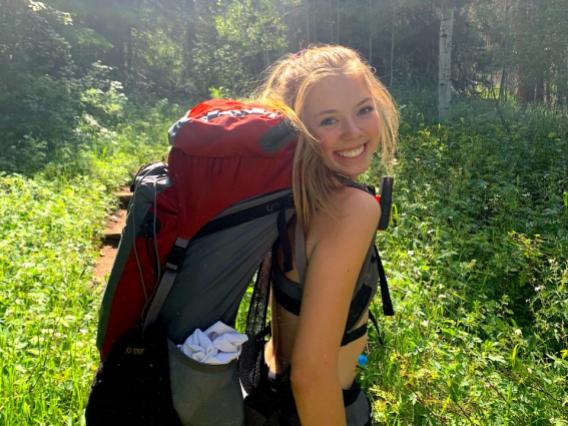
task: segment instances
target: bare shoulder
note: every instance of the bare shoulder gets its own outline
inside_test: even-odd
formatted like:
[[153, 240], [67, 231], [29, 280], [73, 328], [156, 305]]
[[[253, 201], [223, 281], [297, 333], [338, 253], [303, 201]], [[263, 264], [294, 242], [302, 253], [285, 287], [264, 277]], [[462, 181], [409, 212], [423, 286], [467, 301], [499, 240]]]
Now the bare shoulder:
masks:
[[325, 222], [333, 222], [337, 225], [347, 226], [350, 224], [354, 226], [360, 222], [362, 225], [369, 224], [376, 227], [381, 213], [380, 206], [372, 195], [364, 191], [350, 187], [345, 187], [331, 195], [330, 201], [330, 214], [322, 214], [315, 218]]
[[381, 212], [379, 203], [376, 201], [375, 197], [365, 191], [351, 187], [347, 187], [335, 193], [330, 201], [337, 210], [341, 217], [339, 219], [347, 217], [362, 220], [369, 220], [374, 222], [378, 222]]
[[359, 237], [365, 239], [375, 233], [381, 213], [380, 206], [374, 197], [368, 193], [355, 188], [347, 187], [333, 193], [330, 201], [330, 212], [321, 212], [315, 215], [311, 226], [308, 238], [315, 244], [319, 241], [339, 238], [343, 238], [347, 235], [353, 238]]

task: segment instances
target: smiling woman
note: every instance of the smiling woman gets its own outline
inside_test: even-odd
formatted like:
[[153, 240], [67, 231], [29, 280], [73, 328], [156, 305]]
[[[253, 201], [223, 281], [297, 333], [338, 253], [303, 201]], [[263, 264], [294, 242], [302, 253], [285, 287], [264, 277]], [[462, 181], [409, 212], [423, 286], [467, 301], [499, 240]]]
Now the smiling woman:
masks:
[[379, 150], [384, 164], [389, 170], [393, 155], [398, 125], [397, 111], [389, 94], [360, 56], [354, 50], [341, 46], [317, 46], [283, 58], [270, 69], [265, 83], [258, 92], [258, 100], [266, 104], [280, 106], [298, 130], [299, 136], [294, 158], [293, 189], [297, 219], [287, 226], [292, 248], [292, 267], [287, 269], [287, 249], [277, 246], [273, 255], [271, 296], [272, 336], [264, 351], [264, 376], [259, 386], [250, 393], [245, 401], [247, 424], [366, 425], [371, 423], [370, 402], [355, 381], [357, 361], [366, 344], [366, 326], [368, 319], [368, 306], [377, 289], [378, 265], [373, 242], [381, 212], [374, 198], [352, 181], [369, 168], [373, 154]]
[[323, 78], [319, 83], [312, 88], [306, 101], [303, 118], [312, 136], [319, 141], [323, 161], [331, 170], [354, 179], [360, 174], [366, 171], [379, 144], [379, 117], [369, 89], [362, 77], [357, 75], [336, 75]]
[[[293, 180], [296, 209], [304, 226], [308, 228], [311, 217], [318, 210], [325, 210], [331, 207], [327, 202], [331, 193], [344, 186], [345, 178], [350, 179], [366, 171], [361, 169], [346, 173], [332, 166], [333, 162], [328, 162], [322, 152], [326, 146], [317, 138], [323, 136], [324, 132], [318, 133], [318, 128], [340, 124], [339, 128], [357, 132], [362, 131], [360, 127], [367, 112], [378, 119], [374, 135], [377, 145], [364, 147], [365, 156], [370, 156], [378, 150], [383, 165], [390, 171], [394, 154], [398, 129], [398, 113], [390, 94], [378, 79], [371, 68], [357, 52], [344, 46], [324, 45], [305, 49], [298, 53], [286, 55], [267, 70], [266, 80], [253, 96], [260, 102], [270, 105], [282, 107], [300, 134], [294, 160], [294, 173]], [[317, 108], [312, 114], [335, 111], [341, 113], [341, 117], [323, 115], [319, 121], [312, 122], [308, 116], [311, 108]], [[358, 153], [349, 151], [362, 148], [355, 144], [339, 149], [345, 157]]]

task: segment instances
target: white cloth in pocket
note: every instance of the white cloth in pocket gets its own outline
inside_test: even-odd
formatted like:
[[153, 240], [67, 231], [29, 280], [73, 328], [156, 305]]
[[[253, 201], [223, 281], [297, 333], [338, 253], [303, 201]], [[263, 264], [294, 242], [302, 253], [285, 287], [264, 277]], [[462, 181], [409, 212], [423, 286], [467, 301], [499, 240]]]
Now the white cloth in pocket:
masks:
[[237, 332], [236, 330], [220, 321], [214, 324], [204, 331], [197, 329], [187, 338], [183, 344], [178, 346], [185, 355], [199, 362], [213, 365], [226, 364], [239, 357], [242, 345], [248, 340], [248, 336]]

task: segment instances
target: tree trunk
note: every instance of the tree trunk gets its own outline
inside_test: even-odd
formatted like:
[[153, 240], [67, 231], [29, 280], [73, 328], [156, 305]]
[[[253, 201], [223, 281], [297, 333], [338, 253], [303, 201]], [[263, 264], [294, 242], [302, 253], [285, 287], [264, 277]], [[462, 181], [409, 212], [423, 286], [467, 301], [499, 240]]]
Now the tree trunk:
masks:
[[531, 102], [534, 98], [534, 85], [531, 84], [525, 76], [526, 74], [522, 68], [519, 72], [519, 82], [518, 95], [521, 102], [525, 104]]
[[310, 44], [311, 40], [311, 35], [310, 14], [310, 1], [306, 0], [305, 0], [306, 16], [306, 45], [305, 47]]
[[[510, 35], [507, 35], [505, 42], [505, 49], [503, 57], [503, 62], [500, 82], [498, 102], [506, 101], [508, 92], [509, 79], [510, 59], [509, 55], [511, 51], [512, 45], [512, 39]], [[512, 34], [511, 11], [511, 4], [509, 0], [505, 0], [505, 11], [506, 27], [508, 34]]]
[[335, 27], [336, 23], [334, 15], [334, 9], [333, 5], [334, 1], [333, 0], [329, 0], [327, 5], [329, 14], [328, 16], [329, 18], [329, 31], [330, 29], [329, 38], [329, 42], [332, 43], [335, 39], [335, 31], [336, 31]]
[[395, 0], [391, 0], [390, 4], [391, 4], [391, 29], [390, 52], [390, 57], [389, 64], [390, 68], [389, 77], [389, 87], [392, 88], [394, 79], [394, 60], [395, 38]]
[[338, 45], [340, 42], [341, 15], [340, 10], [340, 0], [336, 0], [336, 5], [335, 9], [336, 13], [336, 32], [335, 41]]
[[127, 39], [125, 43], [125, 57], [124, 72], [126, 79], [125, 78], [126, 84], [126, 89], [130, 91], [130, 87], [133, 82], [132, 74], [132, 70], [134, 69], [133, 63], [134, 51], [134, 45], [132, 31], [134, 30], [130, 27], [128, 30]]
[[449, 106], [451, 99], [451, 62], [452, 40], [455, 7], [451, 4], [444, 4], [440, 23], [439, 44], [438, 85], [438, 108], [439, 122], [447, 118], [449, 111]]
[[[314, 3], [310, 7], [310, 17], [309, 15], [310, 23], [310, 40], [314, 42], [319, 42], [317, 31], [318, 23], [318, 19], [319, 13], [318, 15], [319, 7], [318, 0], [310, 0], [310, 3]], [[314, 13], [311, 13], [313, 8]]]
[[503, 66], [501, 75], [498, 100], [501, 102], [506, 100], [507, 92], [506, 88], [508, 83], [508, 74], [507, 67]]
[[534, 101], [538, 103], [543, 103], [544, 101], [544, 89], [545, 81], [544, 76], [540, 72], [535, 83], [535, 94]]
[[522, 56], [518, 65], [518, 97], [521, 102], [527, 104], [533, 101], [535, 96], [535, 82], [530, 69], [531, 64], [527, 54], [529, 52], [528, 45], [527, 34], [532, 28], [531, 16], [529, 9], [529, 0], [523, 0], [518, 3], [517, 8], [517, 15], [515, 20], [516, 26], [516, 48], [518, 52], [522, 52]]
[[373, 40], [374, 30], [373, 7], [373, 0], [368, 0], [368, 14], [369, 14], [368, 18], [369, 22], [368, 35], [368, 60], [369, 64], [372, 64], [373, 60]]
[[559, 106], [568, 106], [568, 46], [565, 49], [564, 61], [565, 63], [563, 72], [559, 71], [558, 85], [557, 89], [558, 93], [558, 100]]
[[184, 42], [184, 60], [183, 75], [184, 81], [189, 81], [192, 75], [193, 61], [193, 50], [195, 46], [196, 26], [197, 19], [195, 15], [196, 13], [195, 2], [191, 1], [192, 2], [187, 2], [185, 14], [186, 20]]

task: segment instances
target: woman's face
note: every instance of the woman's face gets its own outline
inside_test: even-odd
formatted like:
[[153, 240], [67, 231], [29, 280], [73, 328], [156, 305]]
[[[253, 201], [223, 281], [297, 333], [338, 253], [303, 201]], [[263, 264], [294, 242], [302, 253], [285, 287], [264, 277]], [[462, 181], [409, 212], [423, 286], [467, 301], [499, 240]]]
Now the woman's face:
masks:
[[304, 110], [304, 123], [308, 129], [318, 140], [321, 146], [324, 161], [328, 167], [344, 175], [354, 178], [367, 170], [371, 162], [373, 153], [377, 150], [379, 142], [379, 128], [380, 122], [378, 113], [370, 91], [361, 75], [338, 75], [324, 77], [311, 88], [306, 99]]

